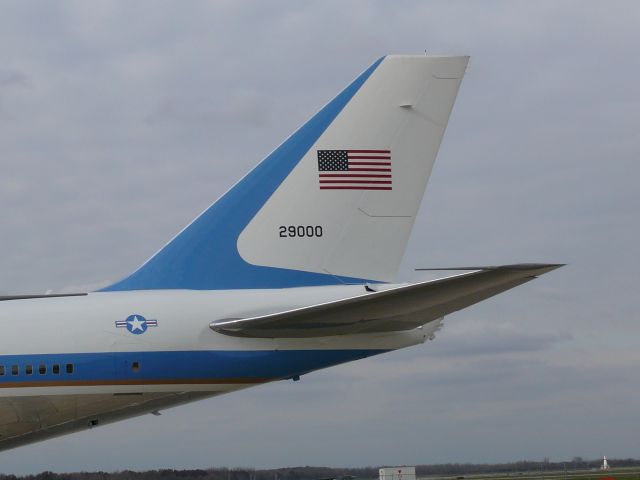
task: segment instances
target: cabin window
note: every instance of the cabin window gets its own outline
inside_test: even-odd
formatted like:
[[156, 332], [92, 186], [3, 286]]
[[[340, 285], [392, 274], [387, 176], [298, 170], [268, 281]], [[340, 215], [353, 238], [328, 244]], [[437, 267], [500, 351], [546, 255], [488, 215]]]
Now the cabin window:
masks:
[[132, 371], [136, 373], [140, 371], [140, 364], [138, 361], [134, 361], [133, 363], [132, 361], [132, 365], [131, 367]]
[[31, 365], [26, 365], [25, 370], [26, 375], [32, 375], [33, 373], [33, 366]]
[[47, 373], [47, 368], [45, 364], [40, 364], [38, 370], [40, 375], [43, 375]]
[[17, 376], [19, 373], [19, 366], [17, 365], [12, 365], [11, 369], [11, 373], [13, 376]]
[[0, 365], [0, 376], [4, 376], [5, 374], [5, 369], [4, 365]]
[[73, 374], [74, 370], [74, 368], [73, 364], [69, 363], [66, 364], [66, 369], [65, 369], [67, 374]]
[[56, 375], [60, 373], [60, 365], [58, 364], [54, 364], [52, 367], [52, 373]]

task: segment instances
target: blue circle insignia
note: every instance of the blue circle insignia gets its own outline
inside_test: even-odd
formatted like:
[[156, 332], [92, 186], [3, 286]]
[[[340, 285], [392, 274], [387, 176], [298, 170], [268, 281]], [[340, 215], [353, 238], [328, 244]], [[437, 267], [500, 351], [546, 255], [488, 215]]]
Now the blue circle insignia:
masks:
[[133, 314], [128, 316], [125, 320], [116, 320], [115, 323], [116, 328], [126, 328], [128, 332], [133, 334], [138, 335], [145, 333], [149, 327], [158, 327], [158, 320], [154, 319], [147, 319], [141, 315], [137, 314]]
[[146, 332], [148, 328], [147, 320], [141, 315], [134, 314], [127, 317], [126, 322], [126, 327], [129, 332], [137, 335], [142, 334]]

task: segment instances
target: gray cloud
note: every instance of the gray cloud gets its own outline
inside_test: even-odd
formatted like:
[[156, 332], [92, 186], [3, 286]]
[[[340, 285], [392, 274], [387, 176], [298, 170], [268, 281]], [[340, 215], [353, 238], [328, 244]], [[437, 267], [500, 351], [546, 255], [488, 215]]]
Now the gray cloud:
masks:
[[207, 125], [214, 127], [227, 123], [235, 123], [241, 126], [258, 127], [266, 127], [271, 116], [271, 108], [267, 99], [254, 90], [232, 90], [222, 104], [215, 104], [205, 98], [170, 98], [163, 101], [147, 116], [148, 122], [153, 126], [169, 122], [186, 126], [194, 124], [198, 126]]
[[640, 92], [637, 87], [640, 7], [636, 2], [521, 1], [459, 2], [201, 2], [67, 2], [51, 3], [7, 2], [0, 18], [0, 168], [1, 292], [33, 292], [90, 288], [132, 271], [378, 56], [388, 52], [464, 53], [472, 56], [401, 270], [401, 281], [427, 278], [413, 267], [531, 261], [567, 262], [570, 266], [446, 319], [444, 329], [428, 344], [305, 376], [300, 383], [281, 382], [110, 426], [1, 454], [3, 472], [231, 465], [277, 466], [299, 464], [355, 465], [460, 461], [494, 461], [549, 457], [637, 456], [638, 338], [640, 326], [636, 305], [638, 242]]
[[27, 88], [31, 86], [28, 76], [22, 72], [18, 71], [0, 70], [0, 88], [5, 90], [11, 88]]
[[447, 331], [450, 340], [446, 343], [435, 342], [429, 348], [439, 355], [445, 356], [449, 355], [458, 356], [469, 355], [473, 356], [480, 355], [493, 355], [516, 352], [529, 353], [549, 350], [560, 342], [569, 342], [574, 338], [570, 333], [558, 331], [550, 332], [533, 332], [524, 330], [515, 323], [498, 325], [488, 323], [476, 324], [469, 328], [451, 334]]

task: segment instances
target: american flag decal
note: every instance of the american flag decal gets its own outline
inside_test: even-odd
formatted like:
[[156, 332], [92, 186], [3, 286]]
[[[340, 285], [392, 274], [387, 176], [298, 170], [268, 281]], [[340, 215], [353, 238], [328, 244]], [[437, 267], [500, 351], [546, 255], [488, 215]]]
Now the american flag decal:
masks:
[[317, 150], [318, 160], [319, 184], [320, 190], [392, 190], [391, 150]]

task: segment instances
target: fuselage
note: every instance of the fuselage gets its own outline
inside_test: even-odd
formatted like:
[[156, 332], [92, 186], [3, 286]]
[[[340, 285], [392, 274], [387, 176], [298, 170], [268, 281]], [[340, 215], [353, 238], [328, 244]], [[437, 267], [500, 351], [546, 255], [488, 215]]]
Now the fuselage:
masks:
[[437, 327], [437, 322], [419, 329], [398, 332], [295, 339], [238, 338], [217, 333], [208, 327], [212, 321], [228, 318], [243, 318], [319, 304], [366, 293], [362, 285], [259, 290], [221, 290], [213, 291], [165, 290], [91, 293], [85, 296], [6, 301], [0, 304], [1, 351], [0, 360], [0, 396], [61, 395], [76, 394], [208, 391], [221, 393], [275, 380], [297, 377], [311, 371], [424, 342]]

